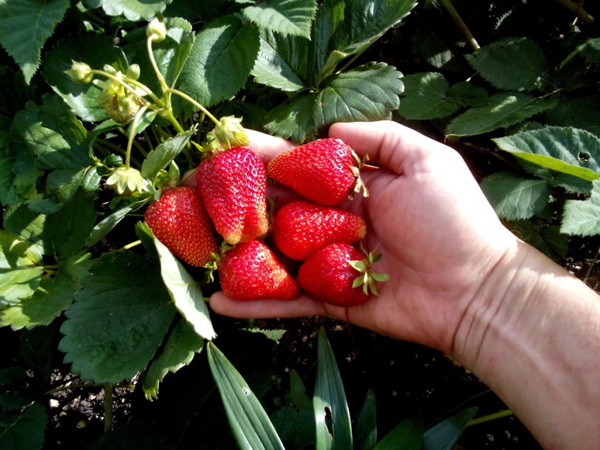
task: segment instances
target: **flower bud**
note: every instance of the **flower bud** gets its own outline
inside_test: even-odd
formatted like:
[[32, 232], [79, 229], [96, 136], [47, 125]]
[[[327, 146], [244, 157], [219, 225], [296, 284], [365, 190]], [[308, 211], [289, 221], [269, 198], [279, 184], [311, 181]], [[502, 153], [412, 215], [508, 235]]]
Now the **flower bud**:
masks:
[[146, 34], [148, 38], [155, 42], [160, 42], [165, 39], [167, 34], [167, 30], [165, 25], [162, 21], [155, 17], [148, 25], [146, 30]]
[[71, 69], [66, 70], [65, 73], [70, 77], [72, 81], [83, 84], [87, 84], [91, 82], [94, 76], [91, 68], [88, 64], [81, 62], [72, 61]]

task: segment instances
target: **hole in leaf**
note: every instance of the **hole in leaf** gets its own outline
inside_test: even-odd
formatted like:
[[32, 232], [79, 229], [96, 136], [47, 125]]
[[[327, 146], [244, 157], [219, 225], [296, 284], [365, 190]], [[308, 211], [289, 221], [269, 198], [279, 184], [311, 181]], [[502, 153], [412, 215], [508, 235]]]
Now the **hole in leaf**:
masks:
[[587, 162], [590, 160], [591, 156], [589, 153], [584, 152], [580, 152], [578, 156], [578, 159], [582, 162]]
[[331, 411], [329, 407], [325, 407], [325, 424], [327, 427], [328, 431], [332, 436], [333, 434], [333, 424]]

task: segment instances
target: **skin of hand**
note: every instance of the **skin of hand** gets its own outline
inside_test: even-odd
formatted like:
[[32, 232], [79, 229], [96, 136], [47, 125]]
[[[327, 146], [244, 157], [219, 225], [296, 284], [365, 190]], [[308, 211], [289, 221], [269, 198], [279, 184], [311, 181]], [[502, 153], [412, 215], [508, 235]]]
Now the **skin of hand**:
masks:
[[[369, 190], [369, 197], [357, 196], [341, 205], [363, 216], [367, 224], [366, 248], [383, 254], [382, 260], [373, 267], [375, 271], [389, 274], [390, 280], [379, 285], [379, 295], [361, 305], [351, 308], [338, 307], [322, 303], [305, 296], [290, 302], [271, 300], [239, 302], [230, 299], [220, 292], [213, 295], [209, 304], [215, 312], [233, 317], [273, 318], [323, 315], [337, 318], [391, 337], [416, 342], [451, 353], [454, 345], [454, 336], [465, 311], [484, 280], [515, 239], [501, 224], [461, 157], [448, 147], [394, 122], [383, 121], [367, 123], [337, 123], [330, 128], [329, 137], [343, 139], [361, 157], [368, 153], [370, 163], [381, 165], [376, 169], [363, 169], [362, 177]], [[248, 130], [251, 147], [265, 163], [282, 151], [291, 148], [292, 144], [283, 140]]]

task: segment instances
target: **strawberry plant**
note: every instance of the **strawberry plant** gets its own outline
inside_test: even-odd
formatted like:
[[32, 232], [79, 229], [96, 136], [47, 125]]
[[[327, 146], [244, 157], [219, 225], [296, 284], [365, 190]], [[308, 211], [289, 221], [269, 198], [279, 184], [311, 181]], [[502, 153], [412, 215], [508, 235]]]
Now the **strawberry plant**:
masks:
[[[524, 236], [558, 260], [568, 254], [572, 236], [598, 236], [599, 147], [597, 75], [600, 56], [594, 15], [569, 0], [556, 1], [547, 9], [536, 2], [466, 2], [399, 0], [220, 0], [192, 3], [179, 0], [85, 0], [81, 2], [14, 0], [0, 4], [0, 204], [0, 332], [7, 351], [0, 364], [0, 447], [37, 449], [61, 446], [51, 438], [60, 427], [60, 415], [49, 402], [51, 395], [84, 389], [102, 397], [104, 430], [90, 430], [84, 444], [109, 449], [114, 442], [179, 449], [193, 417], [203, 417], [209, 430], [216, 419], [245, 420], [236, 408], [247, 406], [238, 373], [217, 346], [256, 356], [247, 332], [253, 325], [211, 316], [204, 298], [227, 284], [227, 263], [246, 247], [258, 254], [256, 240], [267, 233], [267, 204], [261, 187], [243, 204], [232, 205], [227, 188], [248, 186], [247, 164], [262, 168], [254, 154], [243, 153], [240, 160], [222, 164], [223, 173], [209, 165], [248, 144], [245, 128], [256, 129], [312, 147], [333, 122], [395, 118], [455, 146], [474, 164], [483, 161], [482, 186], [500, 216]], [[148, 408], [166, 421], [172, 415], [178, 425], [129, 433], [112, 422], [121, 392], [136, 406], [133, 416]], [[328, 420], [338, 421], [347, 435], [335, 439], [347, 443], [351, 418], [327, 417], [325, 406], [297, 395], [301, 384], [295, 378], [291, 389], [300, 418], [310, 406], [321, 413], [316, 442], [328, 443]], [[360, 218], [346, 231], [331, 224], [340, 218], [329, 208], [326, 227], [337, 237], [310, 236], [320, 247], [341, 242], [354, 244], [365, 236]], [[339, 175], [341, 194], [314, 202], [336, 205], [361, 184], [357, 173], [362, 164], [339, 143], [331, 143], [355, 168]], [[344, 403], [340, 380], [326, 351], [321, 353], [316, 391], [337, 393], [337, 402]], [[352, 279], [367, 287], [381, 275], [371, 273], [369, 259], [354, 255]], [[215, 281], [210, 282], [204, 265], [219, 251], [219, 241], [249, 242], [221, 255]], [[297, 294], [284, 263], [270, 264], [271, 277], [283, 275], [290, 298]], [[218, 214], [227, 214], [227, 226], [241, 212], [252, 221], [209, 231]], [[193, 405], [159, 408], [167, 403], [162, 387], [178, 399], [191, 393]], [[216, 387], [224, 397], [225, 409], [214, 415], [210, 392]], [[255, 361], [250, 370], [266, 383], [275, 372]], [[205, 370], [184, 389], [177, 382], [199, 366]], [[375, 419], [367, 402], [360, 428], [370, 430]], [[272, 176], [292, 159], [289, 154], [269, 167]], [[285, 210], [281, 209], [272, 240], [291, 241], [289, 237], [277, 238]], [[282, 430], [282, 419], [270, 426], [262, 414], [258, 426]], [[246, 425], [232, 423], [231, 428], [238, 441]], [[393, 445], [402, 438], [388, 435], [378, 446]], [[66, 373], [75, 375], [81, 383], [60, 383]], [[295, 260], [309, 259], [281, 246]], [[180, 203], [174, 219], [164, 213]], [[190, 231], [189, 220], [206, 225]], [[328, 184], [318, 193], [329, 194], [335, 189]], [[307, 168], [312, 157], [291, 169]], [[276, 435], [269, 431], [260, 440], [267, 442]], [[458, 418], [460, 431], [469, 418]], [[326, 348], [321, 334], [318, 349]], [[253, 399], [250, 410], [260, 409]]]

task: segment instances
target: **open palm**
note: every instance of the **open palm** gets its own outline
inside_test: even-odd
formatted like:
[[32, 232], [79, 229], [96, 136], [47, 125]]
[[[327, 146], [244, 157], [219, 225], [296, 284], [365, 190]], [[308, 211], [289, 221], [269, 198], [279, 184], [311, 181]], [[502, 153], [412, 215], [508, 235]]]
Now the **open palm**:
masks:
[[[515, 238], [500, 223], [462, 159], [455, 151], [414, 131], [393, 122], [341, 123], [332, 126], [328, 135], [345, 140], [360, 156], [368, 154], [371, 162], [381, 166], [376, 169], [363, 168], [362, 176], [371, 194], [366, 198], [358, 196], [342, 205], [364, 217], [369, 230], [366, 240], [367, 248], [382, 253], [383, 257], [373, 270], [389, 274], [390, 280], [379, 287], [380, 295], [363, 304], [350, 308], [336, 307], [305, 297], [292, 301], [262, 300], [241, 303], [230, 299], [220, 292], [211, 297], [211, 308], [218, 313], [238, 317], [258, 318], [327, 315], [397, 338], [418, 342], [451, 353], [455, 332], [466, 309], [476, 296], [477, 290]], [[258, 133], [250, 133], [251, 146], [266, 162], [292, 145], [287, 142]]]

